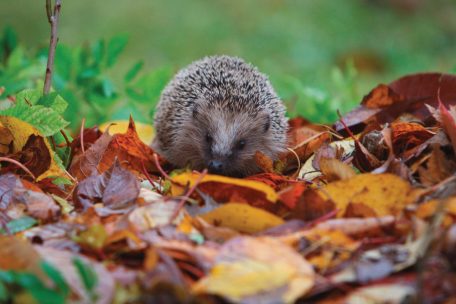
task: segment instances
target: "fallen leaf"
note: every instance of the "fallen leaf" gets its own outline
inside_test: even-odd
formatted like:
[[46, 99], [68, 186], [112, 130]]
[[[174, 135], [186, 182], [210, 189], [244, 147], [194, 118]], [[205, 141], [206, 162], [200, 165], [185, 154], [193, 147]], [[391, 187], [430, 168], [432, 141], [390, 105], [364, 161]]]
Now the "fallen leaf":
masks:
[[338, 209], [338, 216], [342, 216], [350, 203], [358, 203], [366, 205], [376, 212], [377, 216], [393, 215], [397, 215], [403, 210], [405, 206], [414, 202], [417, 194], [411, 186], [407, 182], [393, 174], [359, 174], [350, 179], [338, 181], [330, 183], [320, 190], [319, 193], [324, 199], [333, 201]]
[[[54, 266], [60, 272], [71, 289], [77, 296], [81, 303], [95, 303], [104, 304], [111, 303], [114, 297], [115, 289], [115, 283], [110, 273], [103, 264], [89, 259], [81, 255], [62, 250], [59, 250], [47, 247], [39, 246], [34, 246], [35, 249], [44, 260]], [[94, 272], [96, 279], [96, 283], [93, 291], [96, 296], [96, 300], [94, 301], [86, 290], [84, 279], [79, 273], [74, 262], [75, 258], [77, 258], [85, 264], [90, 270]]]
[[447, 109], [439, 98], [439, 109], [442, 121], [442, 125], [452, 144], [454, 152], [456, 156], [456, 106], [454, 106], [448, 111]]
[[326, 199], [319, 195], [319, 193], [313, 189], [306, 189], [302, 194], [297, 201], [295, 207], [291, 211], [290, 218], [300, 219], [306, 221], [310, 221], [315, 220], [332, 212], [336, 209], [335, 203], [330, 200]]
[[271, 159], [267, 156], [259, 151], [256, 151], [254, 157], [255, 162], [260, 169], [264, 172], [265, 172], [269, 173], [274, 172], [273, 163], [272, 159]]
[[[206, 174], [198, 185], [198, 189], [202, 192], [208, 194], [216, 201], [220, 203], [231, 202], [236, 202], [247, 203], [255, 207], [265, 208], [276, 202], [278, 198], [277, 193], [269, 186], [263, 183], [251, 180], [240, 179], [208, 174]], [[193, 173], [182, 173], [182, 174], [172, 177], [173, 183], [171, 187], [171, 195], [176, 196], [183, 195], [184, 187], [192, 187], [199, 178], [201, 174]]]
[[[177, 209], [179, 204], [176, 200], [164, 201], [163, 199], [152, 202], [148, 205], [137, 208], [128, 215], [128, 219], [131, 225], [139, 231], [145, 231], [158, 226], [170, 224], [172, 217]], [[182, 220], [184, 215], [181, 210], [171, 223], [175, 224], [179, 224]]]
[[3, 125], [0, 120], [0, 155], [4, 155], [10, 153], [12, 143], [14, 139], [12, 134], [10, 130]]
[[34, 218], [43, 220], [44, 221], [55, 220], [60, 213], [60, 208], [51, 197], [42, 192], [40, 188], [31, 183], [21, 179], [13, 174], [9, 173], [0, 176], [0, 211], [8, 215], [13, 218], [18, 218], [22, 216], [22, 213], [17, 214], [17, 210], [21, 210]]
[[[102, 132], [109, 132], [110, 135], [118, 134], [122, 134], [127, 132], [131, 121], [125, 120], [117, 120], [115, 121], [110, 121], [102, 124], [99, 128]], [[151, 144], [155, 134], [154, 128], [150, 125], [138, 122], [135, 122], [135, 125], [138, 136], [142, 142], [148, 145]]]
[[[318, 156], [317, 154], [319, 150], [308, 159], [302, 167], [298, 175], [299, 178], [309, 181], [311, 181], [317, 177], [322, 176], [319, 168], [314, 167], [318, 161]], [[342, 159], [350, 157], [354, 153], [355, 145], [353, 139], [346, 140], [336, 141], [329, 144], [329, 145], [334, 152], [337, 158], [337, 153], [340, 153], [340, 158]], [[326, 154], [331, 155], [327, 147], [324, 144], [321, 148], [325, 150], [325, 153], [319, 152], [320, 156]]]
[[433, 137], [434, 133], [428, 130], [420, 124], [414, 123], [404, 123], [399, 122], [391, 124], [392, 136], [392, 143], [394, 148], [394, 152], [396, 155], [400, 155], [410, 149], [422, 144], [432, 137]]
[[[29, 124], [14, 117], [6, 116], [0, 116], [0, 122], [10, 131], [13, 136], [12, 149], [12, 153], [18, 153], [23, 150], [27, 143], [31, 146], [33, 146], [32, 142], [36, 142], [39, 145], [34, 147], [38, 149], [38, 154], [34, 157], [43, 157], [43, 159], [35, 159], [34, 166], [39, 165], [40, 169], [29, 167], [30, 170], [42, 173], [37, 177], [37, 181], [53, 176], [61, 176], [66, 177], [68, 176], [64, 170], [55, 160], [57, 157], [46, 138], [44, 138], [38, 130]], [[44, 165], [40, 162], [44, 162]]]
[[309, 246], [312, 250], [307, 251], [305, 256], [310, 263], [319, 270], [321, 274], [332, 268], [336, 267], [342, 263], [347, 261], [354, 256], [355, 253], [362, 243], [354, 240], [340, 230], [323, 230], [316, 228], [309, 231], [306, 235], [306, 239], [310, 242]]
[[296, 183], [283, 190], [279, 193], [280, 201], [284, 204], [290, 209], [294, 209], [302, 197], [303, 194], [307, 187], [305, 183]]
[[138, 197], [140, 189], [139, 181], [137, 180], [136, 176], [121, 167], [117, 160], [111, 167], [111, 168], [100, 175], [93, 175], [79, 183], [74, 192], [73, 197], [75, 203], [78, 208], [86, 209], [96, 203], [102, 202], [105, 207], [109, 207], [111, 209], [121, 209], [129, 206]]
[[440, 182], [452, 175], [456, 172], [456, 162], [446, 156], [442, 149], [437, 145], [433, 145], [432, 151], [427, 161], [424, 164], [426, 165], [418, 168], [418, 172], [422, 183], [427, 186], [431, 186]]
[[[391, 83], [387, 86], [381, 85], [373, 89], [363, 100], [362, 104], [350, 112], [344, 115], [343, 120], [350, 127], [355, 127], [360, 124], [375, 121], [380, 124], [392, 121], [406, 111], [424, 121], [429, 118], [431, 114], [425, 104], [436, 107], [438, 104], [438, 93], [440, 93], [440, 97], [445, 103], [445, 105], [456, 105], [456, 76], [452, 75], [436, 73], [422, 73], [409, 75], [402, 77]], [[337, 131], [343, 130], [344, 126], [338, 121], [334, 126]]]
[[[116, 158], [120, 161], [123, 167], [133, 172], [138, 176], [143, 176], [144, 167], [148, 172], [158, 172], [153, 156], [154, 152], [152, 148], [141, 141], [137, 134], [135, 124], [132, 118], [130, 118], [129, 126], [125, 134], [115, 134], [106, 148], [104, 153], [97, 167], [99, 172], [103, 172], [112, 166]], [[163, 164], [163, 159], [159, 158], [159, 162]]]
[[40, 266], [40, 258], [39, 254], [35, 251], [33, 247], [29, 242], [18, 237], [12, 236], [0, 236], [0, 269], [3, 270], [28, 271], [38, 276], [40, 279], [45, 280], [45, 276], [43, 271]]
[[99, 173], [97, 167], [102, 158], [105, 151], [112, 139], [112, 137], [106, 132], [101, 135], [85, 152], [85, 153], [74, 158], [70, 167], [69, 171], [78, 181], [82, 181], [86, 178]]
[[351, 178], [355, 176], [356, 174], [352, 167], [344, 163], [337, 159], [322, 158], [319, 163], [321, 171], [327, 181], [330, 182], [340, 180], [346, 180]]
[[393, 284], [376, 284], [374, 285], [360, 288], [355, 291], [351, 293], [344, 299], [343, 303], [350, 304], [356, 304], [360, 303], [369, 304], [385, 303], [394, 304], [398, 304], [403, 303], [409, 299], [414, 297], [416, 293], [415, 287], [409, 285]]
[[439, 204], [442, 203], [444, 208], [445, 215], [442, 221], [443, 227], [448, 227], [454, 223], [456, 218], [456, 197], [451, 197], [443, 201], [435, 200], [431, 200], [423, 203], [418, 206], [415, 212], [416, 216], [419, 218], [427, 220], [431, 219], [435, 214], [438, 209]]
[[204, 277], [193, 286], [193, 292], [200, 293], [207, 293], [219, 295], [237, 303], [291, 303], [301, 296], [308, 292], [314, 283], [315, 275], [311, 265], [291, 248], [279, 241], [269, 238], [237, 237], [224, 244], [217, 256], [214, 264], [208, 276]]
[[283, 224], [283, 220], [280, 218], [264, 210], [240, 203], [230, 202], [219, 207], [207, 213], [199, 215], [202, 218], [213, 225], [230, 228], [240, 232], [249, 233], [253, 234], [264, 230], [273, 227]]

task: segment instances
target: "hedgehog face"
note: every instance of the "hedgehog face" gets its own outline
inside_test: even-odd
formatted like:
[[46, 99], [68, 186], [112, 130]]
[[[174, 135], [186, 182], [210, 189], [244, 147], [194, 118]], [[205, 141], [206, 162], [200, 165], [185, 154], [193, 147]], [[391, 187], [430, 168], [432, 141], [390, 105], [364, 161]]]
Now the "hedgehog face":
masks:
[[204, 112], [194, 111], [192, 120], [194, 136], [195, 151], [199, 151], [199, 159], [195, 162], [194, 160], [192, 167], [200, 169], [207, 167], [210, 173], [232, 176], [243, 176], [251, 174], [259, 171], [253, 158], [257, 150], [270, 155], [268, 146], [272, 146], [272, 137], [269, 133], [270, 119], [268, 114], [263, 112], [251, 113], [235, 113], [228, 111], [226, 107], [207, 107]]

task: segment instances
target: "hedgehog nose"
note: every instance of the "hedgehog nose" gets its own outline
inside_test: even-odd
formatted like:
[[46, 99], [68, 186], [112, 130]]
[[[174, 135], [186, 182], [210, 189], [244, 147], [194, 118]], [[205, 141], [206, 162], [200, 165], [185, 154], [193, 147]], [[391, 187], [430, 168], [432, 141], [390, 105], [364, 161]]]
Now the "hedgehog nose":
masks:
[[208, 165], [209, 172], [212, 173], [219, 174], [223, 172], [223, 163], [221, 161], [217, 160], [211, 160]]

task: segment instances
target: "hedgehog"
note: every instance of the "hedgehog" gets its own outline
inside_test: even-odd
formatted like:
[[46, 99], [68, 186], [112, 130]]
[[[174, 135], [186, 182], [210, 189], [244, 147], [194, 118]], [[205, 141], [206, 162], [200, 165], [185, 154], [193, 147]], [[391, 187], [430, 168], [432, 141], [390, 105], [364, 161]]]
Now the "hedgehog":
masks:
[[222, 55], [207, 57], [194, 62], [177, 73], [164, 89], [157, 106], [153, 122], [157, 133], [151, 147], [175, 166], [182, 168], [188, 166], [195, 170], [207, 168], [210, 173], [229, 176], [241, 177], [258, 173], [260, 169], [255, 162], [255, 153], [259, 151], [274, 160], [286, 149], [286, 136], [288, 123], [285, 114], [285, 106], [274, 90], [268, 78], [255, 67], [239, 58]]

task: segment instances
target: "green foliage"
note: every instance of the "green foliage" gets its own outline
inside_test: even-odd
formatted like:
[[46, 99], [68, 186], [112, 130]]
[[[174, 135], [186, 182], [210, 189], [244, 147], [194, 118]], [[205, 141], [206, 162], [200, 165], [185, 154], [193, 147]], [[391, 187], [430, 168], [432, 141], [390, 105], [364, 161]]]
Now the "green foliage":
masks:
[[[0, 303], [5, 303], [14, 302], [26, 293], [30, 295], [38, 304], [62, 304], [66, 303], [71, 291], [67, 282], [59, 270], [47, 262], [43, 261], [40, 266], [44, 273], [51, 282], [50, 287], [46, 284], [36, 275], [28, 272], [14, 271], [13, 270], [5, 271], [0, 270]], [[94, 291], [98, 279], [92, 269], [81, 260], [76, 258], [73, 262], [80, 279], [92, 301], [97, 300]]]
[[29, 293], [37, 303], [42, 304], [50, 303], [51, 304], [63, 304], [69, 294], [69, 288], [63, 277], [58, 270], [48, 263], [42, 261], [41, 266], [43, 271], [51, 281], [53, 286], [51, 287], [46, 286], [36, 275], [28, 272], [8, 271], [0, 271], [0, 283], [3, 287], [4, 292], [2, 292], [0, 287], [0, 300], [2, 297], [5, 302], [12, 301], [24, 292]]
[[[9, 221], [6, 225], [7, 228], [10, 234], [14, 234], [28, 229], [32, 227], [37, 224], [37, 220], [32, 217], [28, 216], [24, 216], [17, 219]], [[0, 234], [6, 234], [6, 230], [0, 229]]]
[[15, 117], [30, 124], [40, 131], [45, 136], [52, 136], [68, 125], [61, 115], [67, 106], [67, 104], [58, 94], [54, 93], [43, 97], [41, 92], [38, 90], [26, 90], [17, 94], [16, 103], [10, 107], [0, 112], [0, 115]]
[[328, 89], [326, 89], [306, 85], [297, 78], [289, 77], [285, 77], [276, 80], [282, 90], [282, 97], [286, 103], [289, 117], [293, 117], [304, 114], [304, 117], [312, 121], [317, 122], [331, 123], [337, 120], [337, 109], [344, 113], [359, 103], [357, 85], [357, 73], [353, 63], [348, 63], [344, 70], [335, 67], [331, 73], [331, 77], [328, 82]]
[[[30, 123], [36, 127], [46, 136], [52, 135], [69, 124], [76, 130], [84, 116], [88, 126], [114, 119], [127, 119], [132, 113], [137, 121], [152, 122], [153, 109], [158, 100], [161, 91], [169, 80], [173, 73], [170, 67], [164, 67], [151, 71], [143, 71], [144, 62], [140, 61], [136, 62], [119, 80], [112, 76], [112, 70], [116, 65], [128, 42], [128, 35], [121, 35], [115, 36], [108, 40], [99, 40], [91, 44], [86, 44], [82, 46], [72, 47], [59, 43], [56, 50], [55, 65], [53, 76], [53, 87], [59, 94], [53, 92], [44, 97], [40, 92], [42, 85], [47, 57], [47, 49], [39, 49], [32, 54], [25, 52], [22, 46], [18, 44], [16, 35], [11, 28], [6, 28], [0, 40], [0, 56], [4, 59], [0, 64], [0, 85], [6, 88], [5, 95], [16, 95], [17, 105], [1, 112], [0, 114], [14, 116]], [[21, 90], [32, 87], [36, 89]]]
[[97, 299], [96, 298], [95, 288], [98, 280], [96, 274], [93, 270], [92, 268], [91, 268], [80, 259], [76, 257], [73, 261], [73, 262], [76, 268], [86, 290], [93, 302]]

